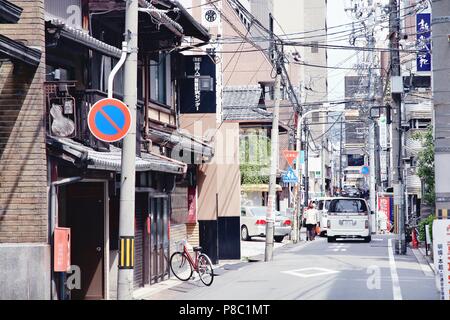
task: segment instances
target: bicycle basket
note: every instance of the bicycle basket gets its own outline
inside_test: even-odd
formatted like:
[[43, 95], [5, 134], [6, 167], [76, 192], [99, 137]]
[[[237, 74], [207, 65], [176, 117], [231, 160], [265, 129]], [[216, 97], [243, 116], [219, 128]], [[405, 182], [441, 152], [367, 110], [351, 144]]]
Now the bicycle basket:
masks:
[[177, 241], [176, 244], [176, 250], [180, 252], [183, 252], [184, 250], [184, 248], [186, 244], [186, 240], [180, 240], [182, 241]]

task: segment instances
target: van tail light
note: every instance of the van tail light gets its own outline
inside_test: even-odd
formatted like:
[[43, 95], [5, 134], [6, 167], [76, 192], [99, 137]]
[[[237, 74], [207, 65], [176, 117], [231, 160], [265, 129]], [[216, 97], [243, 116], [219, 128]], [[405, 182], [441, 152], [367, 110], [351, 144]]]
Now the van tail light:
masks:
[[284, 221], [283, 225], [288, 226], [292, 225], [291, 224], [291, 220], [287, 220], [285, 221]]
[[367, 219], [365, 222], [365, 229], [368, 229], [369, 227], [369, 222]]
[[327, 222], [327, 228], [330, 229], [331, 227], [331, 222], [329, 219]]
[[266, 225], [266, 220], [263, 220], [261, 219], [256, 221], [256, 225]]

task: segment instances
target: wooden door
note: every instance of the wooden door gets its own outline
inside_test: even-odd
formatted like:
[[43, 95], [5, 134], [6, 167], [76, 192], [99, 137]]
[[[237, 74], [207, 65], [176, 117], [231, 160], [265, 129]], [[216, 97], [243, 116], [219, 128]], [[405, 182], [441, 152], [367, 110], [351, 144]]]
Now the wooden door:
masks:
[[71, 227], [71, 264], [79, 266], [81, 273], [81, 288], [71, 290], [71, 298], [76, 300], [83, 299], [89, 300], [94, 299], [104, 299], [104, 194], [104, 183], [79, 183], [67, 186], [67, 227]]

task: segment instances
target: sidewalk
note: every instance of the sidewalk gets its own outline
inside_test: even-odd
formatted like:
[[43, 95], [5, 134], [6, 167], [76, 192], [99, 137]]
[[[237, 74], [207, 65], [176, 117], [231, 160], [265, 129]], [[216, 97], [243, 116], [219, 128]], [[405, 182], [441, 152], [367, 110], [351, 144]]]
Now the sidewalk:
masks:
[[[163, 294], [169, 290], [175, 287], [184, 285], [183, 290], [191, 287], [195, 288], [199, 281], [198, 275], [194, 274], [197, 278], [187, 282], [183, 282], [173, 277], [171, 279], [149, 286], [135, 290], [132, 297], [137, 300], [147, 300], [151, 299], [157, 295]], [[255, 252], [257, 254], [253, 255], [243, 256], [241, 260], [221, 260], [218, 265], [214, 265], [214, 271], [216, 276], [220, 276], [227, 272], [240, 269], [250, 263], [262, 261], [264, 260], [264, 254], [262, 254]], [[274, 249], [274, 254], [280, 249], [293, 244], [291, 240], [286, 240]], [[304, 236], [301, 236], [302, 241], [297, 244], [298, 245], [306, 243]]]
[[[173, 276], [169, 279], [146, 287], [135, 290], [133, 294], [133, 298], [137, 300], [144, 300], [148, 299], [152, 296], [159, 293], [172, 288], [176, 286], [184, 283]], [[215, 275], [219, 276], [225, 272], [229, 267], [243, 262], [239, 260], [222, 260], [218, 264], [213, 266]], [[198, 278], [191, 281], [199, 281]], [[194, 277], [199, 277], [195, 274], [194, 272]]]
[[427, 257], [425, 248], [420, 247], [417, 249], [412, 249], [412, 250], [419, 262], [423, 262], [427, 263], [429, 267], [430, 267], [434, 274], [436, 274], [436, 269], [435, 271], [434, 263], [430, 255], [430, 253]]

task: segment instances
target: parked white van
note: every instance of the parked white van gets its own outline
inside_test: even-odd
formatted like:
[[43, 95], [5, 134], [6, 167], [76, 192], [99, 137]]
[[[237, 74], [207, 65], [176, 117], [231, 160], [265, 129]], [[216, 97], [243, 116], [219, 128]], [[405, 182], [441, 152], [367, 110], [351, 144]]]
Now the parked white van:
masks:
[[330, 201], [334, 198], [328, 197], [320, 197], [315, 200], [316, 206], [317, 211], [318, 210], [319, 214], [319, 218], [320, 236], [324, 236], [327, 234], [327, 230], [328, 212]]
[[362, 238], [367, 242], [371, 242], [371, 236], [370, 213], [369, 207], [365, 199], [344, 197], [338, 197], [332, 199], [329, 204], [327, 218], [327, 236], [328, 242], [334, 242], [338, 238]]

